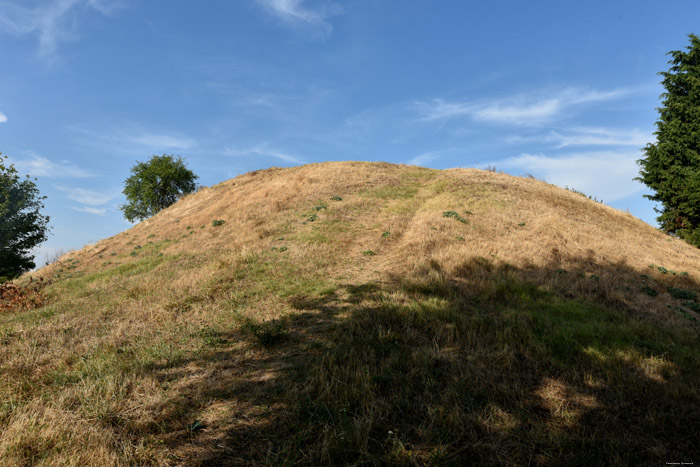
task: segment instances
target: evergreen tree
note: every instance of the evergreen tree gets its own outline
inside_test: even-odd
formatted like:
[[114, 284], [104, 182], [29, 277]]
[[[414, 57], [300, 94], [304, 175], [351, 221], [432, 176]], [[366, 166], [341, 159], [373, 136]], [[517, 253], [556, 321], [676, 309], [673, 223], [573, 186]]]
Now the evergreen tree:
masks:
[[164, 154], [160, 156], [155, 155], [147, 162], [138, 162], [131, 170], [131, 176], [126, 180], [123, 192], [126, 196], [128, 202], [120, 207], [126, 218], [131, 222], [144, 219], [153, 215], [176, 202], [183, 195], [193, 192], [196, 188], [195, 180], [199, 177], [187, 168], [182, 158]]
[[646, 157], [639, 160], [640, 177], [636, 178], [651, 188], [656, 193], [644, 196], [661, 204], [658, 220], [662, 229], [684, 239], [695, 246], [700, 246], [700, 37], [690, 34], [690, 44], [685, 51], [669, 51], [671, 58], [669, 71], [660, 73], [663, 78], [662, 84], [666, 91], [661, 95], [662, 101], [657, 122], [656, 143], [647, 145], [643, 150]]
[[41, 214], [39, 210], [44, 207], [43, 202], [45, 197], [40, 195], [35, 183], [29, 177], [21, 178], [13, 164], [7, 164], [7, 158], [0, 157], [0, 282], [11, 279], [35, 267], [34, 256], [30, 251], [36, 246], [47, 239], [49, 217]]

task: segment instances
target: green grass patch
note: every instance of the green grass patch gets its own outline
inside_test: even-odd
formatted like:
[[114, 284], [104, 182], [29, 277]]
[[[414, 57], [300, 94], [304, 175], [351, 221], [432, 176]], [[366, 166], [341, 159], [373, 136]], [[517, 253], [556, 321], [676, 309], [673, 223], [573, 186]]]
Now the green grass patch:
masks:
[[387, 200], [408, 199], [415, 197], [418, 192], [420, 186], [416, 183], [409, 183], [411, 182], [399, 185], [389, 185], [380, 187], [363, 193], [363, 196], [370, 198], [374, 198]]

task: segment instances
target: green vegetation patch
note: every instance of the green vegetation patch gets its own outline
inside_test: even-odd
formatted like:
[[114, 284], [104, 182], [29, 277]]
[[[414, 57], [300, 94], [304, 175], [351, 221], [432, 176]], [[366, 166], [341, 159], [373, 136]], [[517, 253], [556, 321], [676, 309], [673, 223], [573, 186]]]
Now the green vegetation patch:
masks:
[[[326, 333], [322, 352], [290, 376], [300, 390], [292, 422], [297, 434], [280, 445], [275, 458], [291, 463], [303, 461], [297, 446], [304, 446], [304, 462], [336, 464], [494, 464], [526, 465], [534, 451], [555, 453], [558, 464], [604, 464], [613, 458], [626, 465], [649, 463], [664, 456], [646, 448], [675, 439], [677, 452], [694, 453], [693, 424], [700, 421], [700, 408], [695, 390], [700, 362], [695, 331], [673, 328], [586, 301], [562, 297], [523, 282], [511, 274], [494, 269], [491, 283], [484, 288], [469, 288], [469, 293], [443, 278], [405, 280], [389, 288], [372, 283], [347, 288], [348, 302], [357, 304], [347, 319], [335, 321], [332, 332]], [[676, 423], [677, 417], [694, 422], [689, 425]]]
[[365, 192], [363, 195], [370, 198], [374, 198], [390, 200], [403, 199], [409, 199], [415, 197], [418, 192], [420, 185], [414, 182], [405, 182], [407, 183], [396, 185], [387, 185]]

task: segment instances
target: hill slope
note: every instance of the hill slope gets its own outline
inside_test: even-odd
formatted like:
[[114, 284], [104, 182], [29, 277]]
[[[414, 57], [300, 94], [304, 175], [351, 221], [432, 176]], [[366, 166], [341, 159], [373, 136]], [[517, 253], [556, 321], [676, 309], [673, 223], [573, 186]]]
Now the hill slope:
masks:
[[182, 465], [259, 463], [344, 464], [360, 463], [445, 464], [623, 464], [697, 460], [700, 419], [698, 331], [700, 251], [663, 234], [631, 216], [543, 182], [471, 169], [434, 170], [378, 163], [343, 162], [253, 172], [196, 193], [125, 232], [74, 252], [31, 276], [47, 279], [42, 308], [0, 314], [0, 425], [0, 457], [16, 464]]

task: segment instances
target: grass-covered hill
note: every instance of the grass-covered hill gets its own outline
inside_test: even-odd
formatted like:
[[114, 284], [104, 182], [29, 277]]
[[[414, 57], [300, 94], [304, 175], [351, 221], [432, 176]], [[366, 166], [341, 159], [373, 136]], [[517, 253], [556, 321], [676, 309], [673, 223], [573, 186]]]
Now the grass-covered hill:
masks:
[[342, 162], [253, 172], [199, 191], [127, 231], [64, 256], [60, 261], [16, 282], [34, 289], [21, 308], [5, 301], [0, 316], [0, 458], [4, 465], [225, 465], [256, 464], [346, 465], [350, 464], [507, 465], [662, 465], [666, 462], [700, 462], [700, 250], [661, 233], [632, 216], [540, 181], [471, 169], [436, 170], [379, 163]]

